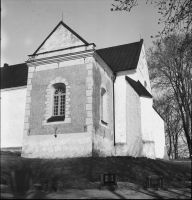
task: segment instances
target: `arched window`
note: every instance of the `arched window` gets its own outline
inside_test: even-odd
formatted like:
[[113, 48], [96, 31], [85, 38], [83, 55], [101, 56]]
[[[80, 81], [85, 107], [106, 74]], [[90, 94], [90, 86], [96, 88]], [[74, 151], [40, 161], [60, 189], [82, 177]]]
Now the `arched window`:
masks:
[[101, 88], [101, 122], [106, 125], [109, 123], [107, 123], [108, 121], [108, 108], [107, 110], [108, 106], [107, 97], [107, 93], [105, 89], [103, 88]]
[[52, 117], [47, 120], [47, 122], [62, 121], [64, 121], [65, 117], [65, 103], [66, 91], [66, 87], [64, 83], [57, 83], [53, 85], [53, 104]]

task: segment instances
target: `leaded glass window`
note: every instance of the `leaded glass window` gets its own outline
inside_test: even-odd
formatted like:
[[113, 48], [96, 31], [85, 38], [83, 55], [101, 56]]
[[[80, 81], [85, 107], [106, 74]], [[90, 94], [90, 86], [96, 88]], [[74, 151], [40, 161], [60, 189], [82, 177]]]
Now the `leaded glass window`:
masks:
[[64, 84], [57, 84], [55, 87], [54, 93], [54, 97], [53, 112], [53, 116], [64, 116], [65, 114], [65, 101], [66, 89]]

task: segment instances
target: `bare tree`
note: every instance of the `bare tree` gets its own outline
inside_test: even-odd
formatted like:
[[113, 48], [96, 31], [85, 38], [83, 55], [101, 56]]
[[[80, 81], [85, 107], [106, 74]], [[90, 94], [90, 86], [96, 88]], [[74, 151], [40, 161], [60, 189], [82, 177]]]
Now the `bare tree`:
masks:
[[163, 118], [165, 122], [166, 143], [167, 149], [167, 153], [169, 157], [170, 158], [175, 159], [179, 157], [180, 157], [181, 148], [185, 148], [179, 144], [179, 137], [181, 136], [182, 130], [182, 124], [180, 118], [178, 114], [179, 113], [178, 108], [174, 105], [175, 103], [173, 99], [168, 95], [162, 95], [164, 96], [160, 96], [160, 98], [155, 97], [157, 98], [154, 101], [154, 105]]
[[[159, 91], [160, 91], [160, 97], [163, 98], [167, 107], [162, 108], [165, 112], [168, 107], [174, 114], [176, 123], [178, 119], [182, 124], [182, 131], [184, 132], [185, 138], [187, 142], [188, 147], [191, 157], [191, 145], [192, 123], [192, 67], [192, 57], [191, 59], [192, 51], [192, 47], [188, 41], [192, 41], [192, 34], [186, 36], [170, 35], [169, 39], [165, 38], [159, 44], [159, 39], [153, 43], [153, 47], [150, 48], [148, 52], [148, 63], [150, 76], [152, 83], [152, 87]], [[176, 125], [173, 124], [171, 129]], [[177, 141], [178, 137], [173, 140]], [[175, 123], [172, 119], [171, 123]], [[176, 137], [175, 133], [173, 137]]]
[[[192, 30], [192, 1], [190, 0], [160, 0], [156, 1], [154, 0], [150, 0], [150, 1], [152, 5], [153, 2], [155, 6], [158, 7], [158, 13], [162, 14], [161, 15], [161, 19], [160, 17], [158, 24], [164, 24], [164, 28], [160, 33], [159, 31], [159, 36], [166, 36], [171, 35], [176, 32], [179, 33], [190, 33]], [[131, 11], [133, 7], [134, 7], [138, 5], [138, 0], [113, 0], [117, 3], [112, 5], [111, 11]], [[146, 0], [146, 4], [147, 2], [148, 4], [149, 0]]]
[[[189, 151], [191, 156], [192, 111], [192, 50], [192, 0], [157, 0], [159, 1], [151, 0], [146, 0], [146, 3], [150, 3], [155, 5], [158, 9], [161, 16], [159, 20], [158, 24], [164, 24], [164, 30], [157, 32], [160, 39], [154, 42], [154, 47], [149, 50], [149, 59], [151, 78], [153, 82], [154, 88], [161, 90], [162, 96], [169, 93], [169, 99], [174, 99], [174, 104], [171, 104], [172, 108], [170, 109], [175, 109], [178, 111], [178, 115], [182, 124], [182, 131], [185, 137]], [[137, 6], [139, 4], [139, 0], [113, 0], [117, 3], [112, 5], [111, 11], [131, 11], [133, 7]], [[176, 141], [177, 137], [173, 139]], [[178, 146], [176, 143], [174, 146]], [[172, 124], [169, 125], [173, 126]], [[176, 147], [175, 150], [176, 153]]]

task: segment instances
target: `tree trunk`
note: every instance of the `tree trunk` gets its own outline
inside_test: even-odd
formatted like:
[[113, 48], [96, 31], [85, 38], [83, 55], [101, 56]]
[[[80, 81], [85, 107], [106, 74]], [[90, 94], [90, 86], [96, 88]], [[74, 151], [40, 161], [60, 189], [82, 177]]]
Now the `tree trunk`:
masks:
[[191, 147], [192, 143], [191, 142], [191, 137], [188, 135], [186, 135], [187, 143], [189, 151], [189, 156], [190, 160], [192, 156]]

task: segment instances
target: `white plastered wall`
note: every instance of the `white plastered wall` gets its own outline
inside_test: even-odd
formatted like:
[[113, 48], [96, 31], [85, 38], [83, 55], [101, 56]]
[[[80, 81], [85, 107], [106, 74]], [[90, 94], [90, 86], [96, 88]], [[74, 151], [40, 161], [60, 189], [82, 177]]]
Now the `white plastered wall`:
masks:
[[118, 143], [125, 143], [126, 141], [126, 83], [125, 76], [117, 76], [115, 82], [115, 142]]
[[152, 116], [153, 122], [152, 120], [153, 136], [155, 144], [155, 154], [156, 158], [164, 158], [165, 152], [164, 153], [165, 149], [165, 137], [164, 122], [163, 120], [156, 111], [152, 108]]
[[25, 111], [26, 91], [26, 87], [21, 87], [19, 88], [13, 88], [9, 89], [1, 90], [1, 148], [12, 147], [21, 147], [22, 145], [23, 133], [24, 121]]
[[140, 100], [139, 96], [135, 91], [126, 80], [126, 122], [127, 128], [126, 126], [127, 142], [127, 155], [135, 157], [141, 157], [143, 152], [142, 134], [141, 131], [141, 115]]
[[[144, 45], [143, 46], [140, 55], [138, 65], [136, 70], [129, 70], [121, 72], [118, 72], [117, 77], [115, 83], [115, 134], [116, 144], [128, 142], [127, 143], [127, 147], [123, 146], [116, 148], [116, 154], [120, 155], [123, 151], [124, 155], [130, 155], [136, 157], [144, 156], [152, 159], [157, 158], [163, 158], [164, 154], [165, 141], [164, 126], [164, 122], [158, 114], [154, 110], [152, 106], [153, 104], [153, 99], [138, 96], [133, 89], [128, 83], [127, 86], [127, 92], [126, 90], [125, 75], [136, 81], [140, 80], [139, 81], [145, 86], [144, 82], [146, 81], [147, 85], [146, 88], [151, 94], [151, 90], [149, 76]], [[127, 142], [126, 139], [126, 135], [123, 133], [127, 133]], [[136, 101], [138, 97], [140, 101]], [[126, 108], [127, 110], [127, 116], [126, 113]], [[132, 105], [129, 107], [130, 103]]]
[[[136, 70], [128, 70], [126, 71], [118, 72], [117, 75], [115, 82], [115, 142], [118, 143], [126, 143], [126, 137], [127, 127], [126, 123], [127, 123], [126, 109], [128, 109], [126, 105], [127, 98], [126, 95], [127, 91], [126, 87], [127, 83], [126, 84], [125, 76], [127, 76], [136, 81], [138, 81], [139, 80], [138, 73]], [[135, 103], [135, 101], [132, 102]]]
[[143, 86], [145, 86], [144, 82], [146, 81], [147, 85], [146, 88], [151, 94], [151, 89], [148, 70], [147, 64], [145, 51], [144, 46], [143, 44], [139, 58], [138, 65], [137, 63], [137, 68], [135, 69], [119, 72], [118, 73], [117, 75], [120, 76], [127, 76], [136, 81], [138, 81], [139, 80]]
[[139, 81], [144, 85], [142, 86], [145, 86], [144, 82], [146, 81], [147, 84], [146, 89], [150, 92], [151, 92], [151, 88], [150, 83], [148, 69], [147, 64], [145, 51], [144, 46], [143, 44], [142, 47], [138, 63], [136, 71], [137, 71], [137, 77]]
[[143, 152], [143, 156], [146, 157], [154, 159], [155, 157], [155, 144], [153, 136], [153, 113], [152, 102], [152, 98], [140, 97], [141, 113], [141, 130], [142, 134]]

